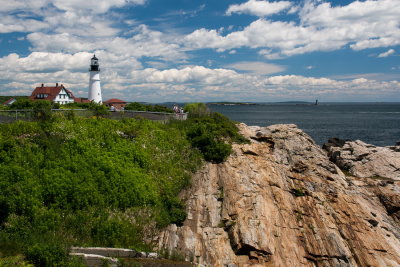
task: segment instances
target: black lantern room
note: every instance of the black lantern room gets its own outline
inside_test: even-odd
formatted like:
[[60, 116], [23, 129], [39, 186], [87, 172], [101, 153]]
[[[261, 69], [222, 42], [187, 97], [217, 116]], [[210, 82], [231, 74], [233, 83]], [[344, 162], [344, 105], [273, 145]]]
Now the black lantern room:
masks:
[[99, 68], [98, 58], [94, 55], [91, 59], [90, 71], [97, 71], [101, 70]]

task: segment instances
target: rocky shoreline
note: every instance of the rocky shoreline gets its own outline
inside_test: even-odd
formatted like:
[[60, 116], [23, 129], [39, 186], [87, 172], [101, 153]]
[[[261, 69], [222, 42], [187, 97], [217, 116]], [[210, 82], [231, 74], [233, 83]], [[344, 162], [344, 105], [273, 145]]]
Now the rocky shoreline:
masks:
[[362, 178], [375, 177], [387, 178], [396, 180], [400, 180], [400, 145], [398, 144], [394, 146], [380, 147], [365, 143], [359, 140], [354, 141], [335, 139], [337, 138], [333, 138], [323, 145], [323, 147], [328, 153], [329, 159], [342, 169], [350, 173], [351, 175]]
[[[325, 146], [327, 152], [321, 148], [306, 134], [294, 125], [274, 125], [267, 127], [259, 127], [240, 124], [241, 133], [252, 141], [248, 145], [233, 145], [234, 152], [225, 163], [217, 164], [208, 164], [194, 176], [191, 188], [182, 193], [181, 197], [186, 200], [188, 216], [182, 226], [170, 225], [159, 237], [159, 247], [171, 251], [180, 251], [188, 260], [207, 266], [400, 266], [400, 192], [398, 147], [390, 148], [380, 148], [367, 145], [359, 141], [346, 141], [341, 145], [333, 144]], [[395, 153], [385, 159], [384, 154]]]

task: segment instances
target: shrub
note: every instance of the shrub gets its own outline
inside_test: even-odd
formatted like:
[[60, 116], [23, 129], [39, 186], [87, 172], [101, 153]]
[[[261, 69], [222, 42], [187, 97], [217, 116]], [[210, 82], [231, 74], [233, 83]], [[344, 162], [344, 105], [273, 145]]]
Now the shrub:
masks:
[[126, 110], [141, 111], [158, 112], [173, 113], [173, 110], [167, 107], [160, 105], [153, 105], [147, 104], [149, 105], [139, 103], [137, 102], [133, 102], [128, 104], [127, 104], [124, 109]]
[[12, 256], [3, 258], [0, 258], [0, 267], [16, 267], [14, 266], [23, 267], [35, 267], [24, 260], [23, 256], [19, 255], [16, 256]]
[[68, 255], [67, 250], [56, 243], [50, 242], [52, 243], [44, 244], [37, 243], [32, 246], [27, 248], [26, 255], [27, 260], [32, 263], [36, 266], [64, 266], [68, 259]]
[[33, 108], [33, 101], [27, 98], [21, 98], [16, 101], [10, 106], [10, 109], [29, 109]]
[[52, 113], [51, 108], [52, 110], [52, 104], [50, 101], [44, 100], [38, 100], [33, 103], [33, 108], [34, 118], [41, 121], [47, 121], [51, 119], [52, 117]]
[[187, 135], [192, 145], [201, 151], [205, 160], [216, 163], [220, 163], [226, 160], [226, 158], [232, 153], [231, 142], [245, 143], [250, 142], [240, 135], [236, 126], [233, 122], [223, 115], [218, 113], [211, 113], [207, 116], [199, 116], [201, 115], [192, 116], [187, 122], [188, 126]]
[[94, 112], [94, 116], [99, 117], [103, 117], [107, 115], [108, 113], [108, 109], [105, 105], [97, 103], [96, 103], [92, 101], [89, 105], [89, 109], [93, 111]]
[[[0, 131], [0, 253], [14, 254], [23, 252], [29, 261], [40, 266], [70, 264], [66, 256], [66, 248], [72, 245], [101, 246], [118, 246], [145, 249], [152, 248], [143, 240], [151, 240], [156, 227], [162, 227], [171, 223], [182, 224], [186, 217], [185, 208], [178, 195], [181, 190], [190, 184], [191, 173], [198, 169], [204, 159], [215, 162], [222, 162], [230, 154], [230, 143], [240, 139], [234, 124], [222, 115], [212, 114], [208, 116], [193, 118], [183, 121], [175, 121], [165, 124], [144, 120], [123, 119], [119, 120], [76, 118], [72, 120], [65, 119], [61, 116], [50, 123], [21, 121], [4, 125]], [[49, 106], [45, 104], [41, 108]]]
[[201, 151], [203, 155], [205, 160], [211, 162], [220, 163], [226, 160], [226, 159], [230, 154], [232, 152], [231, 145], [227, 144], [218, 136], [217, 136], [207, 129], [207, 125], [197, 125], [193, 127], [188, 133], [190, 139], [193, 146], [197, 148]]
[[[119, 246], [141, 248], [150, 248], [143, 240], [149, 232], [148, 227], [164, 226], [170, 223], [182, 223], [186, 216], [184, 206], [176, 197], [181, 190], [189, 184], [191, 173], [197, 169], [201, 163], [201, 154], [192, 148], [183, 129], [170, 125], [144, 120], [127, 119], [118, 121], [105, 119], [99, 120], [79, 118], [70, 121], [61, 117], [49, 123], [21, 121], [5, 125], [0, 130], [0, 253], [23, 251], [33, 263], [57, 265], [56, 261], [64, 260], [58, 252], [54, 251], [55, 258], [50, 258], [53, 249], [77, 245]], [[47, 246], [50, 239], [54, 239], [54, 244]]]
[[189, 113], [189, 117], [195, 118], [196, 117], [201, 117], [210, 115], [211, 113], [206, 104], [202, 103], [189, 103], [191, 104], [186, 104], [184, 108], [184, 111]]

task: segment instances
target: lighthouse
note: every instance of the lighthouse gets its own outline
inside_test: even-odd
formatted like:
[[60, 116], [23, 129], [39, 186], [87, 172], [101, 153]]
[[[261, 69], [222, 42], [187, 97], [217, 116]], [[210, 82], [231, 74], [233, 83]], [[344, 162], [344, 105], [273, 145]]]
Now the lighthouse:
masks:
[[102, 103], [102, 99], [100, 83], [100, 70], [98, 60], [98, 58], [94, 55], [91, 59], [90, 70], [89, 68], [90, 73], [89, 88], [88, 100], [91, 101], [98, 103]]

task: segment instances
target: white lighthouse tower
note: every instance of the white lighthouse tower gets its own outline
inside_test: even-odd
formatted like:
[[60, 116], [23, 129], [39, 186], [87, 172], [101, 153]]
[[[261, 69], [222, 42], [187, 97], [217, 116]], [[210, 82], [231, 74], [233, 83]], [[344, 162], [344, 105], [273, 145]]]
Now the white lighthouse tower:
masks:
[[95, 55], [91, 58], [91, 63], [89, 71], [90, 71], [89, 90], [88, 99], [89, 101], [93, 101], [97, 103], [102, 103], [102, 99], [100, 83], [100, 70], [98, 60]]

